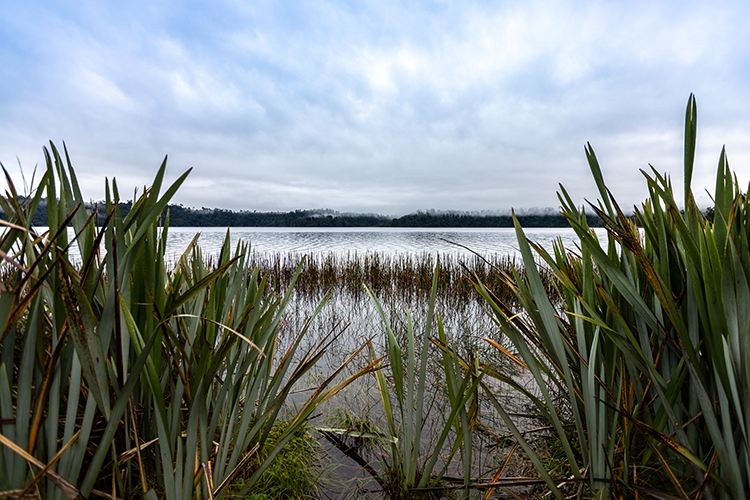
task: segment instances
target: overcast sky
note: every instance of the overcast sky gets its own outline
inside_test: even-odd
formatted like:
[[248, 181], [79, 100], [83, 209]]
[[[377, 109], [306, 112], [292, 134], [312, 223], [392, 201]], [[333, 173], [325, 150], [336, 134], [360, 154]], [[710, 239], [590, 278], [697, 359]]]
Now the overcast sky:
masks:
[[42, 148], [49, 140], [66, 143], [86, 198], [102, 199], [105, 177], [116, 177], [122, 194], [149, 183], [166, 154], [170, 180], [192, 166], [193, 171], [174, 201], [189, 206], [257, 210], [284, 210], [318, 208], [397, 215], [420, 210], [496, 210], [557, 206], [556, 187], [561, 182], [579, 202], [596, 197], [582, 147], [591, 141], [614, 193], [625, 207], [643, 200], [646, 187], [639, 170], [652, 164], [681, 184], [684, 110], [690, 92], [696, 93], [699, 115], [696, 187], [711, 187], [721, 146], [726, 143], [730, 165], [745, 184], [750, 178], [750, 1], [613, 1], [377, 2], [151, 1], [80, 0], [75, 2], [5, 2], [0, 11], [0, 162], [17, 176], [19, 159], [27, 174], [43, 162]]

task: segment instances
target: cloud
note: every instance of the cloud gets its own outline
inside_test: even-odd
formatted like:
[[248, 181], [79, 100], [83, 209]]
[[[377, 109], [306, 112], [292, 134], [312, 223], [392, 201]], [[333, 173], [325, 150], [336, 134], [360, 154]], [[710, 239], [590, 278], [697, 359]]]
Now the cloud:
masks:
[[557, 182], [565, 184], [578, 199], [596, 197], [581, 148], [590, 139], [625, 206], [637, 202], [646, 194], [639, 170], [649, 162], [680, 177], [682, 115], [689, 92], [697, 92], [699, 107], [699, 161], [711, 166], [696, 170], [696, 182], [709, 184], [723, 140], [739, 168], [750, 159], [750, 105], [746, 99], [750, 50], [745, 26], [748, 8], [740, 1], [706, 5], [699, 2], [470, 2], [349, 4], [342, 2], [219, 2], [208, 5], [175, 1], [163, 3], [136, 2], [126, 5], [85, 1], [70, 8], [53, 3], [26, 2], [0, 12], [0, 64], [8, 70], [0, 85], [0, 162], [14, 165], [16, 154], [26, 166], [41, 161], [40, 147], [49, 139], [66, 140], [86, 194], [100, 198], [104, 176], [136, 185], [146, 184], [167, 152], [171, 179], [192, 165], [195, 169], [176, 199], [186, 205], [265, 210], [326, 207], [344, 211], [377, 211], [394, 214], [423, 209], [487, 210], [556, 205]]

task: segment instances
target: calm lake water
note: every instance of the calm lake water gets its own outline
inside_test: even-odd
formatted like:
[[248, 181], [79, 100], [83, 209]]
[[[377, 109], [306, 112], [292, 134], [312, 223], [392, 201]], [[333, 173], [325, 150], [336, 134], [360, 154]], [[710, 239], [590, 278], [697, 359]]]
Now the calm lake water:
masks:
[[[250, 242], [252, 252], [262, 254], [281, 253], [320, 254], [331, 253], [340, 255], [369, 253], [402, 254], [453, 254], [459, 256], [470, 255], [472, 251], [484, 255], [518, 255], [518, 246], [514, 228], [336, 228], [238, 227], [229, 229], [233, 247], [239, 241]], [[205, 256], [218, 255], [228, 228], [216, 227], [170, 227], [166, 257], [168, 261], [176, 261], [196, 234], [200, 234], [198, 242]], [[578, 240], [571, 228], [527, 228], [525, 232], [529, 240], [539, 243], [550, 251], [555, 238], [561, 238], [567, 248], [574, 249]], [[71, 258], [75, 261], [81, 259], [77, 248], [74, 244], [71, 248]], [[601, 241], [606, 233], [603, 228], [594, 228]], [[37, 231], [41, 234], [48, 228], [38, 227]], [[75, 233], [70, 227], [68, 233], [71, 239]]]
[[[377, 252], [390, 254], [407, 253], [447, 253], [465, 255], [471, 253], [467, 248], [484, 255], [491, 254], [510, 255], [519, 253], [514, 228], [251, 228], [230, 228], [233, 245], [239, 240], [249, 242], [253, 251], [259, 253], [326, 253], [347, 254]], [[169, 229], [167, 257], [179, 257], [196, 233], [200, 233], [199, 243], [205, 255], [219, 253], [227, 228], [174, 227]], [[567, 248], [573, 248], [577, 239], [571, 228], [532, 228], [525, 230], [528, 238], [551, 250], [553, 239], [562, 238]], [[603, 229], [595, 229], [600, 238], [605, 234]], [[463, 245], [465, 249], [452, 243]]]

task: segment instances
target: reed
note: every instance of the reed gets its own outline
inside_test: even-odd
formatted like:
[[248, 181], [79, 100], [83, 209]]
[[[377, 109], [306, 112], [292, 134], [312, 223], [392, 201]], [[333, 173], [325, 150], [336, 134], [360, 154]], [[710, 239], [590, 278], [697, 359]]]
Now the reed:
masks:
[[[432, 486], [439, 492], [442, 479], [456, 454], [460, 452], [460, 462], [464, 484], [464, 496], [468, 499], [472, 470], [472, 432], [478, 409], [478, 388], [483, 376], [476, 362], [464, 371], [449, 346], [442, 323], [435, 315], [435, 306], [440, 270], [437, 264], [433, 273], [424, 332], [418, 343], [410, 311], [406, 310], [406, 329], [404, 342], [399, 341], [389, 319], [372, 290], [368, 292], [381, 317], [386, 333], [387, 364], [388, 373], [383, 369], [376, 372], [378, 386], [389, 437], [383, 488], [393, 498], [413, 498], [424, 496], [419, 490]], [[440, 367], [448, 403], [447, 416], [441, 422], [432, 415], [432, 421], [437, 439], [426, 447], [423, 437], [428, 416], [427, 407], [428, 363], [433, 355], [430, 351], [433, 342], [444, 350]], [[370, 348], [372, 363], [379, 363], [374, 348]], [[435, 322], [437, 326], [438, 339], [431, 336]]]
[[[529, 241], [516, 219], [520, 259], [367, 253], [338, 255], [254, 254], [246, 243], [231, 247], [228, 234], [219, 256], [205, 258], [195, 239], [172, 266], [164, 263], [169, 220], [162, 212], [188, 173], [163, 190], [165, 163], [125, 216], [120, 212], [117, 182], [107, 182], [104, 222], [86, 213], [71, 161], [51, 144], [45, 151], [46, 168], [36, 190], [22, 197], [5, 171], [9, 187], [0, 204], [8, 219], [0, 244], [0, 497], [50, 498], [135, 497], [178, 499], [262, 496], [272, 478], [309, 451], [309, 420], [351, 382], [372, 372], [380, 405], [372, 422], [343, 412], [336, 427], [318, 430], [358, 440], [361, 449], [382, 451], [381, 487], [392, 498], [438, 495], [455, 488], [465, 497], [498, 487], [543, 485], [553, 497], [750, 498], [750, 205], [721, 151], [710, 220], [697, 207], [691, 189], [697, 117], [692, 95], [686, 110], [684, 198], [678, 206], [669, 178], [654, 170], [643, 172], [650, 194], [632, 218], [624, 215], [605, 183], [594, 150], [587, 144], [586, 157], [602, 198], [593, 208], [608, 230], [600, 241], [589, 226], [588, 218], [561, 187], [562, 213], [579, 238], [575, 250], [556, 243], [551, 252]], [[318, 328], [319, 315], [330, 297], [342, 298], [349, 315], [377, 314], [384, 335], [340, 349], [343, 331], [337, 310], [329, 328]], [[484, 306], [490, 310], [498, 330], [487, 336], [484, 351], [470, 328], [450, 334], [441, 316]], [[489, 482], [475, 473], [475, 430], [496, 439], [505, 452]], [[544, 421], [545, 438], [522, 425], [500, 396], [509, 387], [535, 407], [531, 414]], [[538, 478], [502, 478], [520, 449], [536, 470]], [[46, 197], [50, 231], [37, 235], [30, 217]], [[314, 368], [334, 350], [347, 351], [321, 373]], [[312, 495], [314, 467], [295, 495]], [[82, 261], [74, 265], [67, 256], [72, 244], [78, 246]], [[459, 484], [445, 485], [447, 470], [460, 471]], [[287, 313], [301, 304], [302, 321]], [[425, 405], [434, 394], [444, 405]], [[425, 316], [415, 320], [406, 303]]]
[[[438, 277], [437, 296], [439, 302], [449, 302], [454, 310], [482, 302], [473, 285], [472, 278], [477, 277], [496, 295], [508, 303], [515, 302], [515, 296], [502, 278], [502, 274], [520, 270], [521, 264], [513, 256], [496, 254], [464, 256], [455, 254], [391, 254], [379, 252], [349, 254], [317, 253], [300, 254], [296, 253], [250, 253], [249, 264], [258, 267], [274, 289], [287, 288], [296, 272], [300, 269], [295, 288], [298, 296], [317, 301], [329, 291], [357, 301], [367, 298], [363, 283], [383, 301], [409, 303], [424, 301], [431, 291], [433, 274], [437, 266]], [[542, 271], [542, 276], [551, 297], [556, 291], [551, 285], [550, 274]]]

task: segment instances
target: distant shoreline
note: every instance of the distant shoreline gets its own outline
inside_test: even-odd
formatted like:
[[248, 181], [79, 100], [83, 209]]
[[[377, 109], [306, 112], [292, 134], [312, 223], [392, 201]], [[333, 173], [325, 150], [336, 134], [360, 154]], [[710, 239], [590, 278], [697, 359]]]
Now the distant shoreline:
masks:
[[[169, 225], [175, 227], [303, 227], [378, 228], [402, 228], [406, 227], [425, 228], [503, 228], [513, 227], [512, 215], [487, 215], [457, 212], [420, 211], [398, 217], [392, 217], [376, 214], [342, 214], [327, 210], [298, 210], [287, 212], [266, 212], [234, 211], [223, 209], [201, 209], [187, 208], [180, 205], [171, 205], [169, 209]], [[525, 227], [569, 227], [563, 215], [547, 212], [537, 214], [525, 214], [517, 215], [519, 222]], [[594, 215], [589, 215], [589, 224], [593, 227], [602, 227], [601, 219]]]
[[[454, 215], [447, 214], [433, 215], [423, 213], [411, 214], [395, 218], [381, 218], [368, 215], [302, 215], [294, 213], [256, 213], [250, 217], [241, 213], [219, 213], [185, 217], [170, 210], [169, 225], [173, 227], [268, 227], [313, 228], [460, 228], [514, 228], [512, 216], [488, 216]], [[548, 228], [569, 227], [567, 221], [560, 215], [518, 215], [517, 218], [523, 227]], [[593, 227], [602, 227], [601, 220], [596, 216], [589, 216], [589, 224]]]
[[[163, 214], [163, 220], [168, 218], [170, 227], [298, 227], [382, 228], [504, 228], [513, 227], [513, 220], [510, 214], [494, 215], [445, 211], [421, 211], [397, 217], [393, 217], [376, 214], [338, 213], [331, 210], [298, 210], [283, 212], [234, 211], [225, 209], [191, 208], [180, 205], [168, 205]], [[515, 215], [523, 227], [532, 228], [556, 228], [569, 226], [565, 218], [558, 213], [553, 213], [549, 209], [539, 213], [525, 213]], [[47, 226], [47, 213], [45, 200], [42, 200], [34, 218], [34, 225]], [[104, 203], [94, 203], [98, 221], [104, 221], [107, 216]], [[602, 220], [597, 216], [590, 213], [587, 217], [590, 227], [602, 227]], [[124, 217], [129, 213], [132, 202], [122, 202], [118, 205]], [[6, 214], [0, 214], [4, 220]]]

